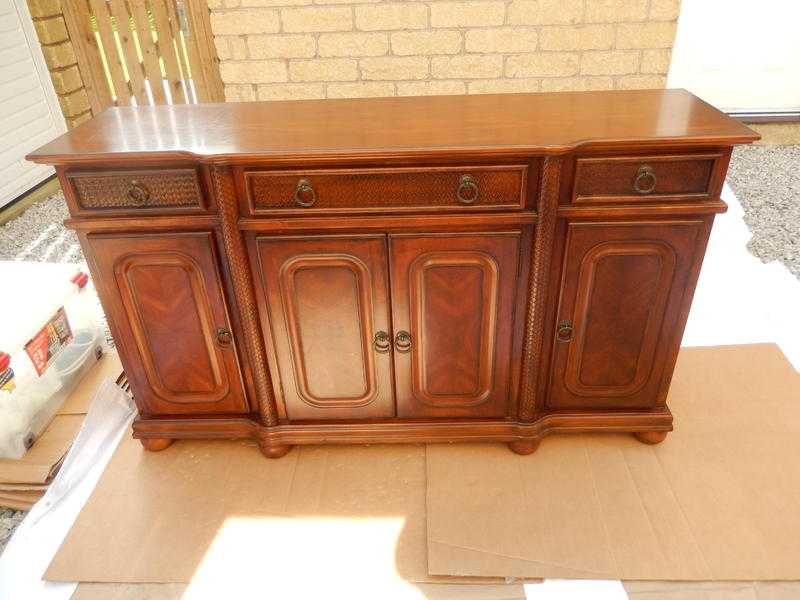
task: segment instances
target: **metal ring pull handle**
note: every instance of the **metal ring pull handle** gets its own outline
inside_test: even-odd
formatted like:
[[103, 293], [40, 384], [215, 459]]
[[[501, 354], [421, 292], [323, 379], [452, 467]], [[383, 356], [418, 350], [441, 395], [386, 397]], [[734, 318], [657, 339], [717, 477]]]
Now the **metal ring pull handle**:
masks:
[[224, 327], [218, 327], [216, 333], [216, 337], [217, 343], [220, 347], [224, 348], [231, 347], [233, 339], [230, 330]]
[[308, 179], [303, 178], [298, 181], [294, 194], [294, 201], [300, 206], [306, 208], [313, 206], [316, 201], [316, 192]]
[[648, 165], [643, 165], [639, 167], [633, 186], [634, 190], [638, 193], [643, 195], [652, 193], [655, 189], [657, 183], [657, 179], [653, 168]]
[[479, 193], [477, 182], [474, 177], [468, 174], [464, 174], [460, 178], [457, 190], [457, 198], [460, 203], [469, 205], [474, 203], [478, 199]]
[[374, 335], [373, 342], [373, 346], [376, 352], [383, 354], [389, 353], [391, 346], [391, 339], [388, 333], [384, 331], [379, 331]]
[[406, 353], [410, 352], [412, 345], [412, 338], [410, 334], [406, 331], [401, 331], [396, 334], [395, 339], [395, 348], [397, 352], [402, 353]]
[[132, 180], [127, 190], [127, 194], [129, 198], [139, 205], [146, 203], [150, 198], [150, 191], [142, 184], [136, 180]]
[[566, 320], [559, 323], [556, 333], [556, 340], [562, 343], [566, 343], [570, 342], [573, 338], [573, 334], [574, 332], [571, 320]]

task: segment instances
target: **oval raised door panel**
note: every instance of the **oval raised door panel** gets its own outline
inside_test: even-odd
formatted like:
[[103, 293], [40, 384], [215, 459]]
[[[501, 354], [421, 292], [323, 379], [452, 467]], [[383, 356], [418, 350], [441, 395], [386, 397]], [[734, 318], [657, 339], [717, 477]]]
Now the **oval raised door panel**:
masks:
[[493, 417], [506, 416], [508, 412], [514, 305], [519, 257], [519, 235], [515, 233], [458, 235], [391, 235], [392, 310], [395, 334], [406, 330], [412, 339], [409, 352], [400, 352], [395, 343], [396, 390], [399, 416], [472, 416]]
[[389, 333], [385, 237], [360, 237], [258, 238], [256, 242], [266, 306], [265, 314], [269, 335], [268, 345], [274, 358], [273, 373], [281, 383], [282, 409], [288, 419], [325, 419], [394, 416], [391, 388], [391, 353], [378, 351], [374, 338], [379, 331]]
[[168, 414], [189, 412], [246, 413], [248, 407], [242, 388], [234, 346], [218, 344], [217, 329], [230, 330], [210, 233], [191, 233], [163, 236], [142, 234], [125, 236], [90, 235], [88, 239], [94, 251], [96, 265], [102, 276], [101, 297], [115, 327], [115, 337], [122, 354], [131, 359], [123, 362], [137, 400], [147, 413]]
[[674, 325], [679, 315], [694, 257], [702, 240], [702, 221], [654, 223], [569, 223], [557, 323], [572, 327], [571, 340], [555, 338], [552, 383], [548, 405], [553, 408], [644, 408], [656, 405], [661, 385], [661, 377], [666, 361], [676, 352], [680, 337]]

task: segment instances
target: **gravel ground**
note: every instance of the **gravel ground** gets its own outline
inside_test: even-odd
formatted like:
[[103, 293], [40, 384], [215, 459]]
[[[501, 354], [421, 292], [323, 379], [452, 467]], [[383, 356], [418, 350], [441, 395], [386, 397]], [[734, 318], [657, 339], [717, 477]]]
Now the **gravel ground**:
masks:
[[800, 279], [800, 145], [785, 146], [742, 146], [735, 149], [727, 180], [745, 209], [745, 220], [753, 235], [748, 245], [750, 252], [765, 262], [779, 260], [796, 276]]
[[[745, 209], [745, 220], [754, 235], [748, 245], [750, 252], [765, 262], [780, 260], [800, 279], [800, 145], [786, 146], [746, 146], [735, 149], [727, 179]], [[62, 262], [80, 262], [83, 257], [74, 232], [65, 229], [61, 223], [69, 215], [60, 192], [30, 208], [16, 219], [0, 227], [0, 260], [16, 260]], [[0, 552], [24, 513], [0, 508]]]

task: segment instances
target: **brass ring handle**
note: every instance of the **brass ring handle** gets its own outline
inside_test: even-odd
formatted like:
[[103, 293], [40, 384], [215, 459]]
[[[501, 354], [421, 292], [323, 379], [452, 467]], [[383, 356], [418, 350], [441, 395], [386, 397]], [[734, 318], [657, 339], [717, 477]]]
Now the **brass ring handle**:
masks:
[[657, 179], [654, 171], [652, 167], [648, 165], [641, 165], [638, 170], [636, 177], [634, 180], [633, 187], [636, 192], [644, 195], [652, 193], [655, 189], [657, 183]]
[[224, 327], [218, 327], [216, 333], [216, 340], [218, 345], [223, 348], [226, 348], [232, 345], [233, 340], [231, 331]]
[[313, 206], [316, 201], [316, 193], [311, 183], [308, 179], [303, 178], [298, 181], [294, 194], [294, 201], [300, 206], [306, 208]]
[[406, 353], [410, 352], [412, 344], [412, 337], [408, 332], [404, 331], [399, 331], [395, 337], [395, 348], [397, 352], [402, 353]]
[[139, 205], [146, 203], [150, 197], [150, 191], [142, 184], [136, 180], [132, 180], [127, 190], [127, 194], [129, 198]]
[[566, 320], [559, 323], [556, 333], [556, 341], [563, 343], [568, 343], [573, 339], [573, 335], [574, 331], [570, 320]]
[[388, 353], [391, 347], [391, 339], [388, 333], [384, 331], [379, 331], [374, 335], [373, 342], [373, 346], [376, 352], [383, 354]]
[[456, 195], [459, 202], [466, 205], [473, 204], [478, 199], [479, 193], [477, 182], [474, 177], [468, 174], [460, 176], [459, 184]]

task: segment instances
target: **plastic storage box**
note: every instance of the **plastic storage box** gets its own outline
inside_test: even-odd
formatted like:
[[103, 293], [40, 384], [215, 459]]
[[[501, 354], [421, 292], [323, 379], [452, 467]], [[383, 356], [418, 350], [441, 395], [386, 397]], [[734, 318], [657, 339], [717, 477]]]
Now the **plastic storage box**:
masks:
[[102, 354], [106, 346], [100, 326], [102, 316], [94, 289], [87, 276], [74, 265], [16, 262], [0, 262], [0, 279], [3, 283], [0, 295], [0, 458], [21, 458], [47, 426], [75, 385]]

